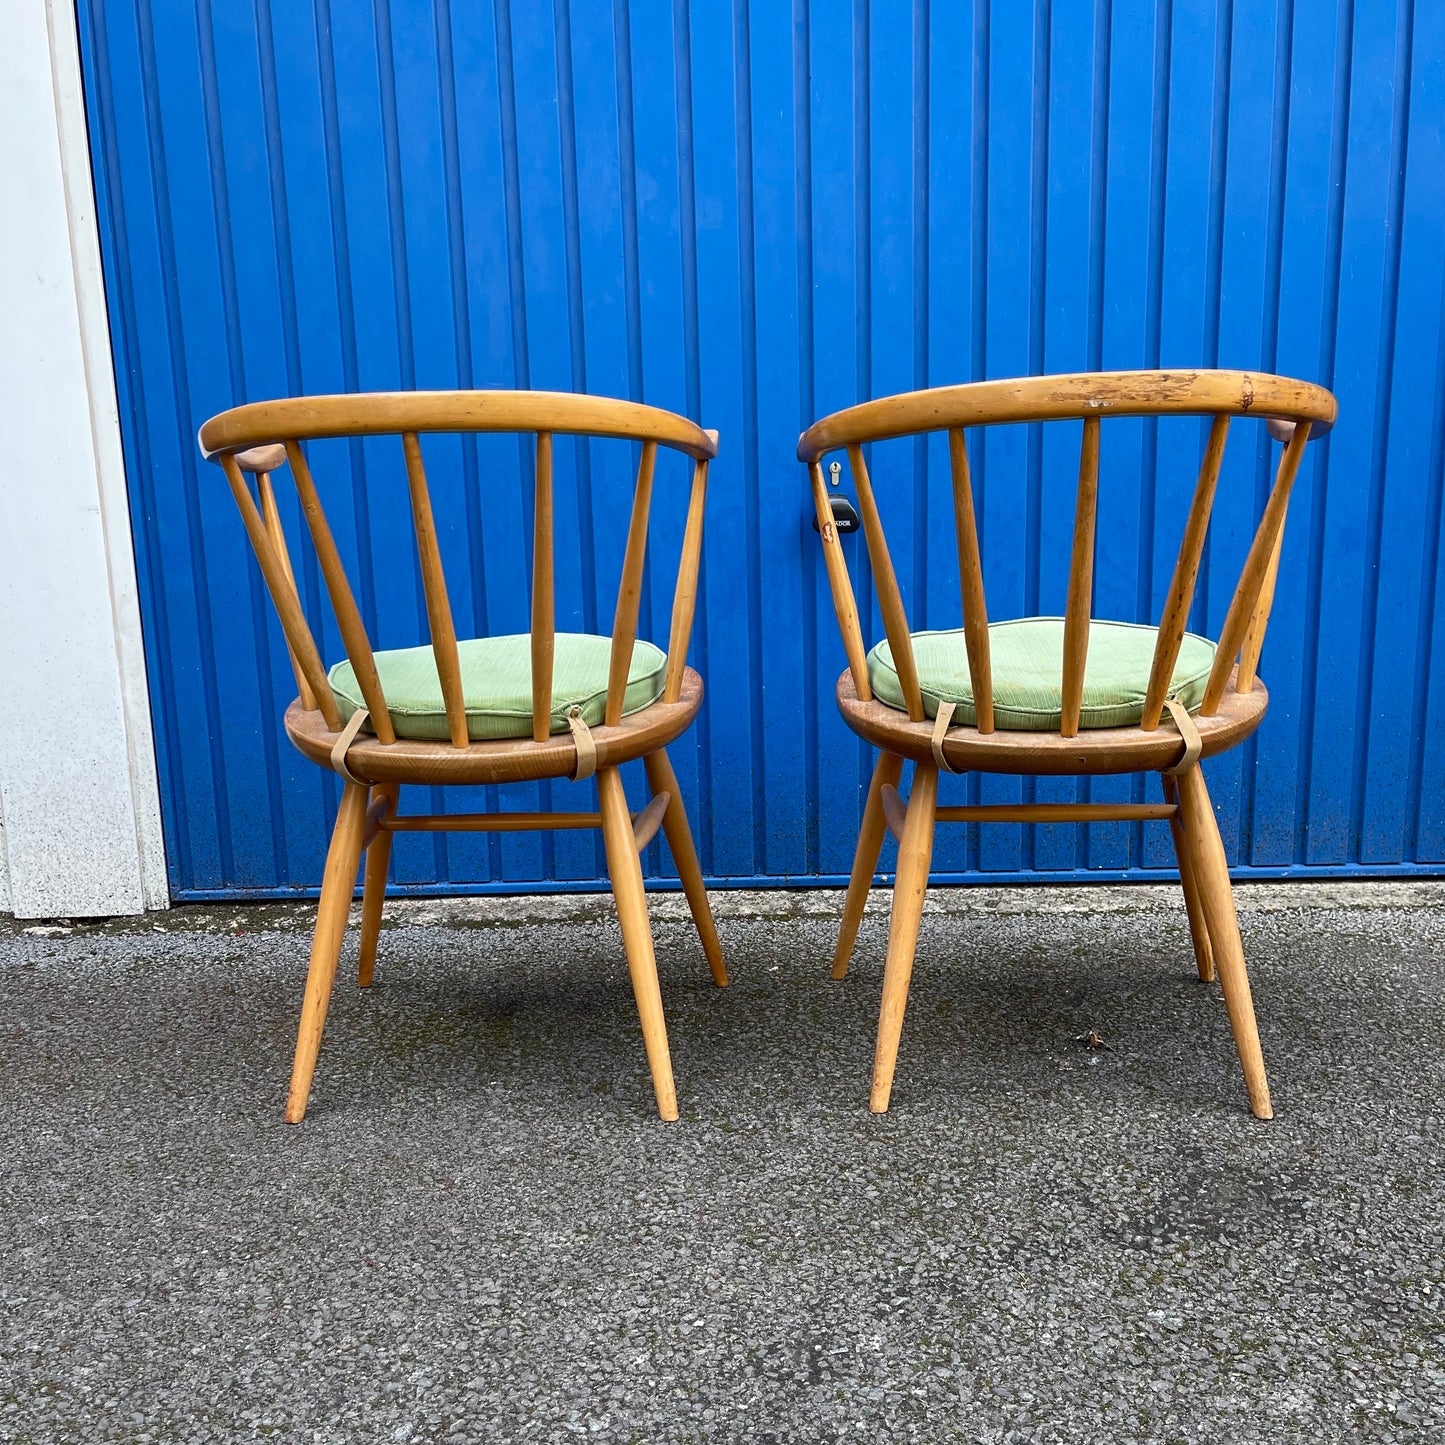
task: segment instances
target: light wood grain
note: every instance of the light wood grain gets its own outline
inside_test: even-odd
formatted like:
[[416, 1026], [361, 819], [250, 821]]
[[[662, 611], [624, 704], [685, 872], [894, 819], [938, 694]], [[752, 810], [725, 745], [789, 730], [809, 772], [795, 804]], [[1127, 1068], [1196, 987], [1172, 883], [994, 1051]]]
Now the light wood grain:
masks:
[[1270, 1119], [1273, 1113], [1224, 849], [1201, 770], [1197, 765], [1177, 777], [1180, 808], [1225, 1003], [1240, 1058], [1252, 1112], [1260, 1119]]
[[369, 639], [305, 457], [296, 443], [289, 440], [286, 445], [287, 454], [302, 510], [347, 654], [370, 717], [372, 727], [380, 742], [392, 742], [395, 737]]
[[634, 402], [599, 396], [541, 391], [455, 391], [378, 392], [284, 398], [247, 404], [212, 417], [200, 427], [199, 442], [207, 457], [280, 441], [440, 432], [544, 432], [640, 440], [648, 438], [700, 460], [716, 456], [716, 438], [683, 416]]
[[855, 690], [859, 697], [872, 699], [871, 685], [867, 674], [866, 653], [857, 611], [856, 600], [838, 535], [821, 467], [815, 461], [809, 468], [811, 484], [831, 596]]
[[990, 646], [982, 564], [966, 442], [963, 432], [955, 427], [948, 432], [964, 633], [978, 730], [985, 735], [994, 731], [994, 711]]
[[367, 788], [348, 783], [344, 786], [326, 862], [285, 1116], [288, 1123], [300, 1123], [308, 1104], [316, 1062], [360, 860], [361, 838], [368, 798]]
[[1158, 630], [1141, 725], [1144, 730], [1151, 731], [1159, 725], [1187, 625], [1231, 420], [1225, 415], [1214, 418], [1201, 465]]
[[[309, 688], [323, 728], [338, 733], [342, 725], [338, 709], [309, 625], [301, 608], [296, 590], [270, 540], [263, 520], [239, 467], [233, 458], [226, 457], [221, 463], [291, 651]], [[308, 707], [303, 714], [315, 718], [317, 713]], [[322, 765], [329, 767], [329, 749]]]
[[555, 632], [554, 546], [553, 525], [553, 451], [551, 434], [541, 432], [536, 441], [531, 629], [532, 709], [534, 741], [545, 742], [551, 734]]
[[938, 772], [932, 764], [920, 764], [914, 771], [895, 881], [869, 1109], [878, 1114], [888, 1110], [931, 861]]
[[848, 450], [849, 463], [858, 497], [866, 542], [881, 614], [893, 659], [894, 667], [910, 718], [920, 720], [924, 713], [908, 622], [865, 461], [860, 446], [851, 446]]
[[639, 859], [622, 783], [616, 769], [606, 768], [597, 773], [605, 851], [660, 1118], [666, 1121], [677, 1120], [678, 1110], [652, 939]]
[[1084, 420], [1064, 630], [1060, 734], [1068, 739], [1078, 735], [1091, 620], [1099, 458], [1099, 419], [1093, 415]]
[[[708, 461], [697, 461], [694, 465], [693, 481], [678, 570], [670, 628], [667, 666], [663, 694], [664, 701], [675, 702], [679, 694], [689, 646], [695, 612], [701, 556], [703, 519], [707, 491]], [[716, 433], [708, 434], [716, 439]]]
[[[1202, 982], [1211, 982], [1215, 975], [1212, 948], [1185, 825], [1177, 812], [1170, 819], [1171, 835], [1176, 857], [1198, 975]], [[1162, 781], [1165, 800], [1178, 806], [1178, 789], [1174, 776], [1162, 775]]]
[[649, 440], [642, 447], [612, 634], [607, 698], [604, 719], [606, 725], [615, 726], [621, 721], [636, 634], [646, 556], [648, 527], [657, 445]]
[[[1308, 434], [1305, 428], [1298, 427], [1286, 448], [1265, 511], [1255, 535], [1218, 639], [1215, 658], [1200, 710], [1202, 716], [1212, 715], [1218, 707], [1262, 592], [1273, 554], [1281, 538], [1292, 487], [1303, 456]], [[1258, 648], [1263, 644], [1263, 627], [1258, 632]]]
[[1078, 419], [1090, 416], [1217, 415], [1271, 417], [1312, 423], [1309, 434], [1320, 437], [1332, 427], [1337, 413], [1335, 398], [1322, 387], [1288, 378], [1226, 370], [1173, 370], [1082, 373], [992, 380], [912, 392], [865, 402], [815, 422], [799, 439], [797, 458], [807, 464], [838, 448], [934, 431], [993, 424]]
[[866, 801], [832, 963], [832, 977], [837, 981], [845, 977], [876, 870], [887, 825], [882, 803], [883, 789], [896, 787], [901, 775], [902, 758], [883, 750], [876, 761]]
[[[258, 471], [257, 476], [260, 507], [267, 534], [285, 577], [298, 612], [301, 606], [284, 532], [269, 471]], [[288, 637], [285, 643], [303, 706], [313, 709], [317, 706], [315, 696], [295, 651]], [[284, 446], [262, 451], [279, 451], [283, 462], [285, 457]]]
[[372, 983], [392, 847], [392, 831], [384, 826], [385, 819], [395, 812], [400, 788], [394, 783], [372, 788], [368, 819], [380, 804], [379, 826], [374, 838], [365, 843], [365, 863], [358, 957], [358, 987], [369, 988]]

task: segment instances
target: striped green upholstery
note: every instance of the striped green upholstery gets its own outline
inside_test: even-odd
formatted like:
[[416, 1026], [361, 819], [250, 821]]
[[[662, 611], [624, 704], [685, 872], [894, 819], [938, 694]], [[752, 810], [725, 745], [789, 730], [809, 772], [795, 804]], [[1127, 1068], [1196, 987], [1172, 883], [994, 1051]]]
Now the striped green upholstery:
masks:
[[[520, 634], [459, 641], [458, 645], [469, 737], [475, 740], [530, 737], [532, 730], [530, 634]], [[450, 737], [433, 650], [425, 646], [375, 653], [375, 663], [397, 737], [446, 741]], [[568, 732], [568, 710], [576, 704], [589, 727], [603, 723], [611, 646], [609, 637], [582, 634], [556, 633], [550, 732]], [[648, 641], [635, 642], [623, 708], [624, 716], [648, 706], [660, 696], [665, 684], [666, 654]], [[333, 665], [329, 677], [343, 722], [365, 704], [350, 661]]]
[[[1061, 718], [1064, 620], [1040, 617], [996, 623], [989, 626], [990, 650], [996, 727], [1002, 730], [1057, 731]], [[1090, 625], [1080, 727], [1095, 728], [1133, 726], [1141, 720], [1157, 633], [1154, 627], [1094, 620]], [[912, 643], [926, 715], [935, 717], [941, 700], [954, 701], [956, 725], [975, 725], [976, 717], [964, 633], [960, 630], [915, 632]], [[1215, 645], [1206, 639], [1185, 633], [1169, 690], [1192, 713], [1199, 709], [1214, 657]], [[907, 708], [887, 640], [868, 653], [868, 675], [876, 698], [894, 708]]]

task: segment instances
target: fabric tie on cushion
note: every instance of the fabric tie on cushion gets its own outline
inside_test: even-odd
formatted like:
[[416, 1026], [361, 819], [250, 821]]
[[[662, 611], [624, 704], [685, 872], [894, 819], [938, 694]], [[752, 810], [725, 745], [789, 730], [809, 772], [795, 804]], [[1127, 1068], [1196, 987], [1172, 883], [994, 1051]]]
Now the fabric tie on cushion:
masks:
[[348, 782], [360, 786], [368, 786], [365, 782], [352, 774], [347, 765], [346, 754], [361, 728], [367, 722], [369, 714], [365, 708], [360, 708], [352, 715], [339, 735], [331, 751], [330, 758], [333, 769]]

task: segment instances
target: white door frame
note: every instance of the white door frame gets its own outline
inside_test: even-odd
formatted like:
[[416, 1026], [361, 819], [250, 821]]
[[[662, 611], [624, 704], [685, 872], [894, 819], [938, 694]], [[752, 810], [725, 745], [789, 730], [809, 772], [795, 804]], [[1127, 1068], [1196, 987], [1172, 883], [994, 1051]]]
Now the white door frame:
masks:
[[7, 76], [0, 93], [0, 187], [10, 206], [9, 223], [0, 229], [0, 614], [0, 906], [19, 917], [104, 916], [168, 907], [169, 894], [121, 437], [101, 263], [73, 0], [13, 0], [7, 15]]

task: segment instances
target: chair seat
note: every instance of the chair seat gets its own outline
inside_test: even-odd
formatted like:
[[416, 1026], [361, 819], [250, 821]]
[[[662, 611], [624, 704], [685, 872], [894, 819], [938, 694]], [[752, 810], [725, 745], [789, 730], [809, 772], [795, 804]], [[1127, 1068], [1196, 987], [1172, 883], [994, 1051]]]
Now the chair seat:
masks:
[[[531, 639], [528, 633], [462, 640], [457, 643], [469, 738], [477, 741], [531, 737], [532, 733]], [[431, 646], [375, 652], [376, 667], [395, 733], [399, 738], [446, 741], [450, 736], [440, 682]], [[610, 637], [559, 632], [555, 636], [550, 732], [568, 733], [568, 711], [575, 706], [589, 727], [601, 725], [605, 711], [611, 648]], [[663, 694], [667, 655], [652, 643], [638, 640], [634, 645], [623, 709], [624, 717], [645, 708]], [[350, 661], [335, 664], [328, 675], [343, 722], [366, 705]]]
[[[995, 727], [1008, 731], [1057, 732], [1061, 723], [1064, 628], [1063, 618], [1037, 617], [994, 623], [989, 628]], [[1085, 729], [1132, 727], [1142, 719], [1157, 634], [1155, 627], [1096, 620], [1090, 626], [1079, 726]], [[941, 700], [955, 703], [954, 723], [972, 726], [977, 722], [964, 631], [950, 630], [912, 633], [913, 650], [925, 712], [935, 718]], [[1182, 642], [1169, 691], [1193, 714], [1200, 707], [1214, 658], [1215, 643], [1187, 632]], [[906, 712], [906, 701], [887, 640], [874, 647], [867, 659], [869, 680], [876, 700]]]

